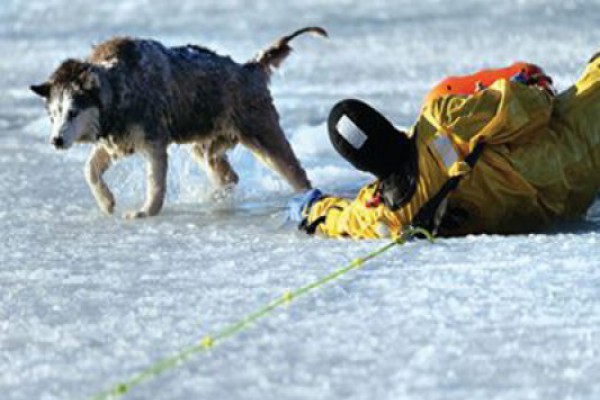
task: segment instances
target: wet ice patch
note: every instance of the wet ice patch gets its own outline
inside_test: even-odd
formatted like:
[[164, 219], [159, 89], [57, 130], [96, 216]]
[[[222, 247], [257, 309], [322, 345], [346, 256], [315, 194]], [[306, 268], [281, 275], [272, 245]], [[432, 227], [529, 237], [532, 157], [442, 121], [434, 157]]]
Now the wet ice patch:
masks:
[[330, 142], [327, 130], [327, 123], [316, 125], [304, 125], [298, 128], [293, 134], [293, 136], [290, 141], [295, 152], [300, 158], [309, 159], [313, 157], [334, 156], [336, 153]]
[[355, 170], [349, 166], [327, 165], [329, 166], [316, 167], [310, 168], [308, 171], [309, 176], [315, 186], [328, 190], [351, 186], [356, 188], [362, 184], [374, 179], [370, 174]]

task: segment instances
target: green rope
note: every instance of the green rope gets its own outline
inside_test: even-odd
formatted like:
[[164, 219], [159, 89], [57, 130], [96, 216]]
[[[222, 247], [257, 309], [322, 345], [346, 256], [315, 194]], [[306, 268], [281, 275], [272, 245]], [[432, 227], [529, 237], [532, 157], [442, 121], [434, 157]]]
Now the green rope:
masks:
[[238, 321], [226, 327], [213, 335], [206, 335], [199, 344], [184, 349], [172, 356], [160, 360], [128, 380], [117, 384], [112, 388], [91, 398], [95, 400], [102, 400], [113, 399], [124, 395], [133, 388], [160, 375], [164, 372], [175, 368], [194, 355], [203, 353], [222, 341], [235, 335], [245, 330], [253, 323], [269, 315], [277, 309], [292, 302], [293, 300], [327, 284], [355, 269], [360, 269], [366, 262], [379, 256], [395, 246], [405, 244], [409, 237], [422, 234], [428, 241], [433, 242], [433, 236], [427, 231], [421, 228], [410, 228], [405, 230], [399, 238], [372, 252], [363, 257], [355, 259], [347, 265], [309, 284], [292, 291], [288, 291], [281, 297], [260, 308]]

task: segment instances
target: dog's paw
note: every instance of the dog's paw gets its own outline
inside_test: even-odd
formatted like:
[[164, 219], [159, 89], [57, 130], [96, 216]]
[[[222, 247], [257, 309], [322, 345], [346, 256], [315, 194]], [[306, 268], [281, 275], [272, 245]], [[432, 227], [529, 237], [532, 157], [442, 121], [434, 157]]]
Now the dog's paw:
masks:
[[114, 213], [115, 205], [115, 201], [113, 200], [105, 200], [107, 201], [98, 202], [98, 204], [102, 212], [108, 215], [112, 215]]
[[149, 216], [147, 212], [139, 210], [140, 211], [137, 210], [133, 211], [129, 211], [124, 213], [123, 216], [124, 219], [129, 220], [145, 218]]

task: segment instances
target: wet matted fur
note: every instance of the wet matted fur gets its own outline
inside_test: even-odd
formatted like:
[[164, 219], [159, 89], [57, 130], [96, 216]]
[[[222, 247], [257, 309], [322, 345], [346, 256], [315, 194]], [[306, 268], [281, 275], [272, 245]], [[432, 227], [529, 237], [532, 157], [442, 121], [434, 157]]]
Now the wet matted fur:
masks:
[[67, 149], [77, 142], [90, 142], [95, 145], [86, 164], [85, 176], [99, 207], [108, 214], [114, 211], [115, 201], [102, 176], [115, 159], [138, 152], [146, 158], [148, 183], [145, 203], [140, 210], [126, 213], [127, 218], [136, 218], [155, 215], [161, 211], [166, 190], [167, 148], [170, 143], [192, 143], [192, 153], [219, 187], [226, 188], [236, 184], [239, 178], [228, 162], [225, 152], [240, 142], [283, 177], [297, 191], [310, 188], [310, 183], [281, 128], [268, 86], [272, 69], [278, 67], [291, 51], [288, 43], [298, 35], [309, 32], [327, 36], [322, 28], [308, 27], [281, 38], [249, 62], [241, 64], [198, 45], [167, 47], [156, 41], [125, 37], [117, 37], [96, 46], [86, 60], [68, 59], [59, 66], [44, 84], [30, 86], [33, 91], [46, 99], [46, 107], [53, 125], [50, 141], [56, 148]]

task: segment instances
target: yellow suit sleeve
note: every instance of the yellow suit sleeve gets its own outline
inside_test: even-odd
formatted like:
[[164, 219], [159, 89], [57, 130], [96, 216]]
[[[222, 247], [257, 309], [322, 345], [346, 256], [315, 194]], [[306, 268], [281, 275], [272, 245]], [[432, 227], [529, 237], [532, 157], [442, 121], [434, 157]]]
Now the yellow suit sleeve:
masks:
[[326, 218], [318, 226], [316, 232], [333, 238], [346, 237], [358, 239], [397, 237], [400, 233], [402, 225], [411, 221], [402, 221], [398, 214], [391, 211], [382, 205], [370, 207], [366, 204], [373, 196], [376, 187], [373, 183], [363, 188], [355, 200], [333, 197], [326, 197], [314, 203], [308, 213], [306, 221], [310, 224], [322, 217]]
[[447, 174], [439, 155], [436, 150], [427, 144], [431, 137], [419, 131], [417, 139], [419, 158], [419, 175], [416, 190], [410, 201], [399, 209], [393, 211], [383, 204], [374, 206], [369, 204], [373, 199], [378, 186], [377, 182], [362, 188], [354, 200], [335, 197], [326, 197], [314, 203], [308, 212], [307, 219], [308, 225], [321, 220], [317, 227], [316, 232], [331, 237], [349, 237], [357, 239], [370, 238], [382, 238], [387, 237], [396, 238], [402, 234], [403, 228], [411, 224], [414, 217], [425, 203], [440, 189], [447, 179]]

